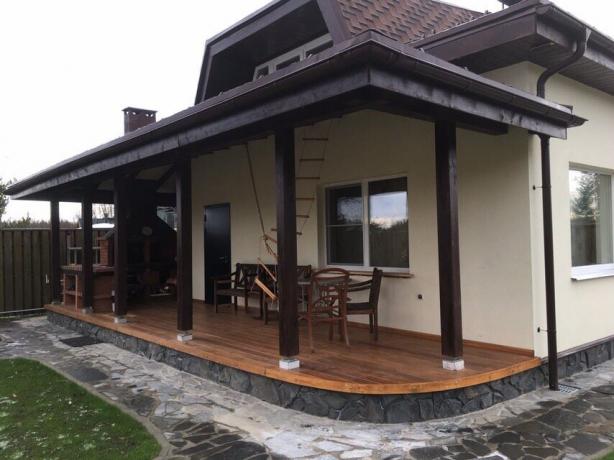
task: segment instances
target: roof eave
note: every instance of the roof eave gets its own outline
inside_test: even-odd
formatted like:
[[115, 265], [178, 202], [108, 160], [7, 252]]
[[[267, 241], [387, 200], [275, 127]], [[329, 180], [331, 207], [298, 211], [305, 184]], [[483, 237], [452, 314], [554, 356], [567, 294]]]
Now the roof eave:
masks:
[[199, 123], [208, 112], [221, 114], [234, 110], [251, 101], [257, 101], [298, 79], [319, 78], [316, 70], [325, 71], [331, 67], [325, 67], [341, 59], [345, 65], [351, 59], [354, 53], [363, 48], [367, 50], [371, 47], [387, 53], [384, 63], [406, 63], [423, 77], [461, 88], [477, 97], [486, 98], [502, 105], [529, 112], [564, 127], [578, 126], [586, 120], [576, 116], [566, 107], [544, 100], [477, 75], [415, 49], [384, 37], [374, 32], [367, 32], [336, 46], [319, 55], [257, 81], [248, 83], [132, 133], [78, 155], [23, 180], [10, 187], [7, 194], [23, 196], [25, 191], [51, 177], [86, 166], [91, 163], [110, 157], [156, 140], [165, 138]]

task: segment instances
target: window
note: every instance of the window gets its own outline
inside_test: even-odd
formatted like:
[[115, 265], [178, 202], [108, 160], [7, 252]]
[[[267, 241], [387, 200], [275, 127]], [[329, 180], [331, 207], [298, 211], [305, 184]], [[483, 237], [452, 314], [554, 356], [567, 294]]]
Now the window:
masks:
[[254, 80], [257, 80], [268, 75], [269, 74], [269, 70], [268, 66], [262, 66], [264, 67], [257, 68], [255, 74]]
[[326, 191], [326, 211], [327, 263], [331, 265], [409, 269], [408, 211], [407, 198], [407, 179], [403, 177], [390, 179], [367, 181], [347, 185], [330, 187]]
[[329, 34], [326, 34], [300, 46], [288, 52], [274, 58], [257, 66], [254, 71], [253, 80], [257, 80], [272, 73], [277, 70], [280, 70], [303, 60], [324, 50], [333, 46], [332, 40]]
[[280, 70], [300, 61], [301, 60], [300, 55], [296, 55], [276, 65], [276, 70]]
[[570, 196], [572, 266], [584, 268], [578, 272], [588, 273], [586, 269], [592, 267], [588, 272], [594, 272], [595, 268], [602, 270], [614, 262], [612, 222], [612, 176], [594, 171], [572, 169], [569, 173]]

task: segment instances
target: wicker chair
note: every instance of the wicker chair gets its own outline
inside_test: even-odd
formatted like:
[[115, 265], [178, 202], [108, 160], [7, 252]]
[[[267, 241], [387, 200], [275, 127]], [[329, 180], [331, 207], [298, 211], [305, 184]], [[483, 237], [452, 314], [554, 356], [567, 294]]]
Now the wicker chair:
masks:
[[313, 272], [308, 292], [308, 298], [307, 311], [299, 315], [299, 319], [307, 322], [309, 340], [311, 352], [315, 352], [313, 341], [313, 326], [322, 323], [329, 323], [329, 340], [333, 340], [334, 330], [334, 325], [338, 324], [341, 338], [348, 346], [350, 345], [347, 326], [347, 294], [350, 272], [337, 268], [329, 268]]

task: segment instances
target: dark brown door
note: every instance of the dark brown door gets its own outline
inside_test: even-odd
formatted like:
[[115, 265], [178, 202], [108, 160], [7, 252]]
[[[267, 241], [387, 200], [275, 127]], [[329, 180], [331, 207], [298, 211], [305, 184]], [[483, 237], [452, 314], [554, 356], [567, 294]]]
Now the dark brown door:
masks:
[[[213, 297], [213, 278], [220, 276], [231, 274], [231, 239], [230, 204], [226, 203], [216, 205], [206, 206], [204, 213], [204, 247], [205, 269], [205, 299], [207, 303], [212, 304], [214, 300]], [[221, 302], [228, 302], [228, 299], [220, 299]]]

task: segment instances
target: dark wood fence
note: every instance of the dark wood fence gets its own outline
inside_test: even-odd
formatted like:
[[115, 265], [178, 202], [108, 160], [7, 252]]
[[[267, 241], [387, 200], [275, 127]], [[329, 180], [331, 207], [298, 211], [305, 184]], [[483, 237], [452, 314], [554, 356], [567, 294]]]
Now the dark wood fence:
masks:
[[[19, 311], [40, 308], [51, 301], [50, 277], [51, 269], [50, 259], [51, 251], [49, 229], [1, 229], [0, 234], [0, 312]], [[68, 263], [70, 259], [79, 261], [79, 251], [69, 251], [69, 247], [81, 247], [82, 241], [82, 231], [75, 229], [62, 229], [60, 243], [60, 258], [62, 266]], [[94, 238], [95, 246], [98, 237], [104, 232], [94, 231]]]

